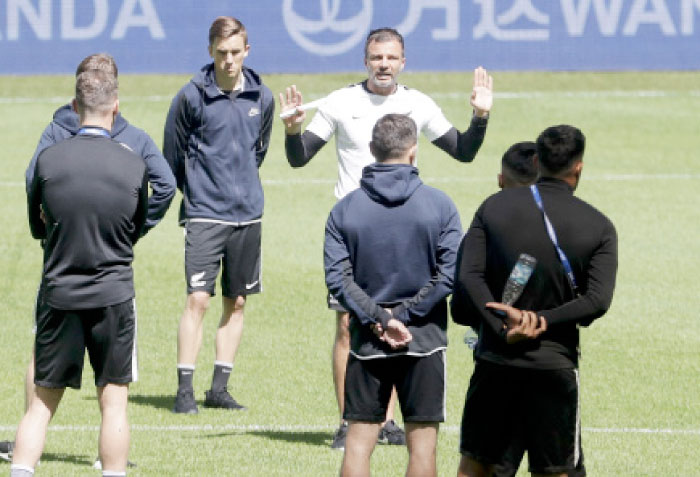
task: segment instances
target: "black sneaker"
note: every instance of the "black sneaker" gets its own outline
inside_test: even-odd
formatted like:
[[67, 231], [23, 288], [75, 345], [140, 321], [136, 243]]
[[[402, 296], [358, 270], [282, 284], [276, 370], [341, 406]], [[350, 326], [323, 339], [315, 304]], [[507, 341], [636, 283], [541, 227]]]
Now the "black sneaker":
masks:
[[230, 394], [226, 387], [225, 389], [214, 391], [216, 390], [210, 390], [205, 392], [205, 397], [204, 406], [210, 408], [216, 408], [232, 410], [246, 410], [246, 407], [238, 403]]
[[380, 431], [378, 438], [379, 443], [394, 445], [406, 445], [405, 435], [404, 431], [393, 421], [395, 420], [389, 420], [385, 424]]
[[344, 450], [348, 431], [348, 422], [343, 422], [340, 427], [336, 430], [330, 448], [337, 450]]
[[0, 458], [6, 461], [11, 462], [14, 445], [14, 441], [0, 441]]
[[198, 413], [198, 410], [196, 402], [194, 398], [193, 390], [189, 389], [184, 390], [179, 390], [176, 395], [174, 404], [173, 413], [196, 414]]

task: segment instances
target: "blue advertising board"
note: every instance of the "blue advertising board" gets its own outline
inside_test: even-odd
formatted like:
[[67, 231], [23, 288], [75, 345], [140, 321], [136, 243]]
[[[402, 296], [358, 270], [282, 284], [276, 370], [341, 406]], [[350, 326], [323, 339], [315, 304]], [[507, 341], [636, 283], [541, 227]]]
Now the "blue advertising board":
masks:
[[122, 72], [190, 73], [209, 61], [207, 50], [209, 25], [217, 15], [230, 15], [239, 18], [247, 27], [251, 49], [247, 63], [263, 73], [286, 72], [333, 72], [362, 70], [363, 42], [370, 29], [385, 26], [396, 27], [405, 37], [408, 70], [469, 70], [480, 64], [492, 70], [700, 70], [700, 0], [0, 0], [0, 74], [70, 73], [84, 56], [101, 51], [112, 53]]

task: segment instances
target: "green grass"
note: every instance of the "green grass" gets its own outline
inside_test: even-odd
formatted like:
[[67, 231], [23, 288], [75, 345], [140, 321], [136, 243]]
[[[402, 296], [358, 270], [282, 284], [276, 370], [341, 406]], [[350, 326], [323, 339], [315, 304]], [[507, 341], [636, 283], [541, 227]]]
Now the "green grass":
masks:
[[[582, 332], [583, 358], [581, 365], [584, 451], [590, 476], [700, 476], [696, 451], [700, 444], [700, 337], [697, 314], [700, 304], [695, 280], [700, 263], [698, 191], [700, 176], [698, 121], [700, 73], [496, 73], [495, 86], [498, 94], [483, 149], [473, 164], [459, 164], [423, 140], [419, 149], [419, 166], [425, 182], [445, 190], [456, 202], [466, 229], [478, 204], [495, 189], [501, 153], [513, 142], [533, 138], [548, 125], [567, 122], [579, 126], [588, 138], [583, 179], [577, 194], [607, 214], [617, 226], [620, 246], [620, 265], [616, 294], [610, 313]], [[198, 416], [177, 416], [169, 413], [175, 388], [176, 330], [184, 302], [183, 243], [174, 205], [163, 222], [137, 245], [135, 267], [139, 321], [140, 381], [131, 387], [130, 420], [132, 427], [131, 459], [139, 463], [130, 476], [219, 474], [249, 476], [288, 475], [316, 476], [336, 474], [343, 456], [327, 448], [337, 417], [330, 370], [334, 318], [325, 308], [322, 263], [323, 225], [334, 200], [331, 187], [337, 173], [333, 144], [325, 147], [307, 167], [293, 171], [284, 158], [282, 124], [276, 120], [271, 147], [261, 170], [266, 196], [263, 244], [264, 294], [251, 298], [246, 309], [246, 327], [231, 383], [235, 397], [250, 408], [245, 414], [202, 410]], [[32, 306], [41, 267], [40, 247], [29, 237], [22, 175], [38, 139], [54, 110], [70, 98], [74, 80], [70, 76], [0, 77], [0, 137], [4, 146], [0, 182], [0, 258], [3, 330], [0, 340], [4, 364], [0, 371], [0, 439], [11, 437], [23, 411], [23, 375], [32, 344]], [[99, 415], [90, 371], [86, 371], [82, 391], [68, 391], [51, 427], [38, 475], [97, 475], [89, 466], [95, 456]], [[146, 130], [159, 145], [169, 101], [188, 76], [125, 76], [121, 78], [122, 113], [134, 124]], [[447, 419], [439, 436], [439, 475], [455, 475], [458, 461], [458, 429], [465, 393], [474, 363], [461, 341], [462, 327], [449, 327]], [[461, 130], [467, 126], [470, 74], [404, 74], [402, 82], [433, 95], [451, 121]], [[277, 75], [264, 78], [275, 94], [294, 81], [308, 99], [318, 98], [341, 86], [362, 79], [360, 74], [338, 75]], [[215, 299], [205, 321], [206, 329], [194, 384], [200, 400], [211, 378], [214, 332], [220, 307]], [[371, 466], [375, 475], [402, 475], [406, 460], [405, 449], [382, 446], [376, 449]], [[656, 96], [632, 95], [629, 91], [658, 91]], [[634, 429], [666, 430], [643, 433]], [[6, 98], [29, 98], [24, 103]]]

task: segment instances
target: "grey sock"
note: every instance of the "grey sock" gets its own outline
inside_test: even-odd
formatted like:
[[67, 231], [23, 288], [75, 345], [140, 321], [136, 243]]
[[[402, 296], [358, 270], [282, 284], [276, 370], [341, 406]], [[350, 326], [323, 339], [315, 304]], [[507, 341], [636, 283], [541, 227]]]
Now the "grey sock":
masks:
[[182, 367], [178, 366], [177, 370], [178, 382], [178, 390], [190, 389], [191, 391], [193, 388], [193, 379], [194, 367]]
[[216, 362], [215, 365], [212, 380], [212, 384], [211, 389], [213, 390], [220, 391], [226, 389], [228, 382], [232, 369], [232, 365], [225, 363]]

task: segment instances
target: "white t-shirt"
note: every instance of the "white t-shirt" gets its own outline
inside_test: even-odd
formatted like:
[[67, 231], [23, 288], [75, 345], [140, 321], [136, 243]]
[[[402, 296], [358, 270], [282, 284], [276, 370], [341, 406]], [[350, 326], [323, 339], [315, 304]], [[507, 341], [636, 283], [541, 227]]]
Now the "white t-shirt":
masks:
[[332, 92], [319, 108], [306, 130], [328, 142], [335, 133], [336, 139], [336, 150], [339, 164], [338, 181], [335, 187], [335, 195], [339, 199], [359, 187], [362, 171], [365, 166], [376, 161], [370, 153], [369, 144], [373, 127], [379, 118], [390, 113], [406, 114], [416, 122], [418, 131], [423, 133], [431, 142], [447, 133], [453, 127], [436, 103], [425, 94], [399, 84], [394, 94], [384, 96], [371, 93], [360, 83]]

